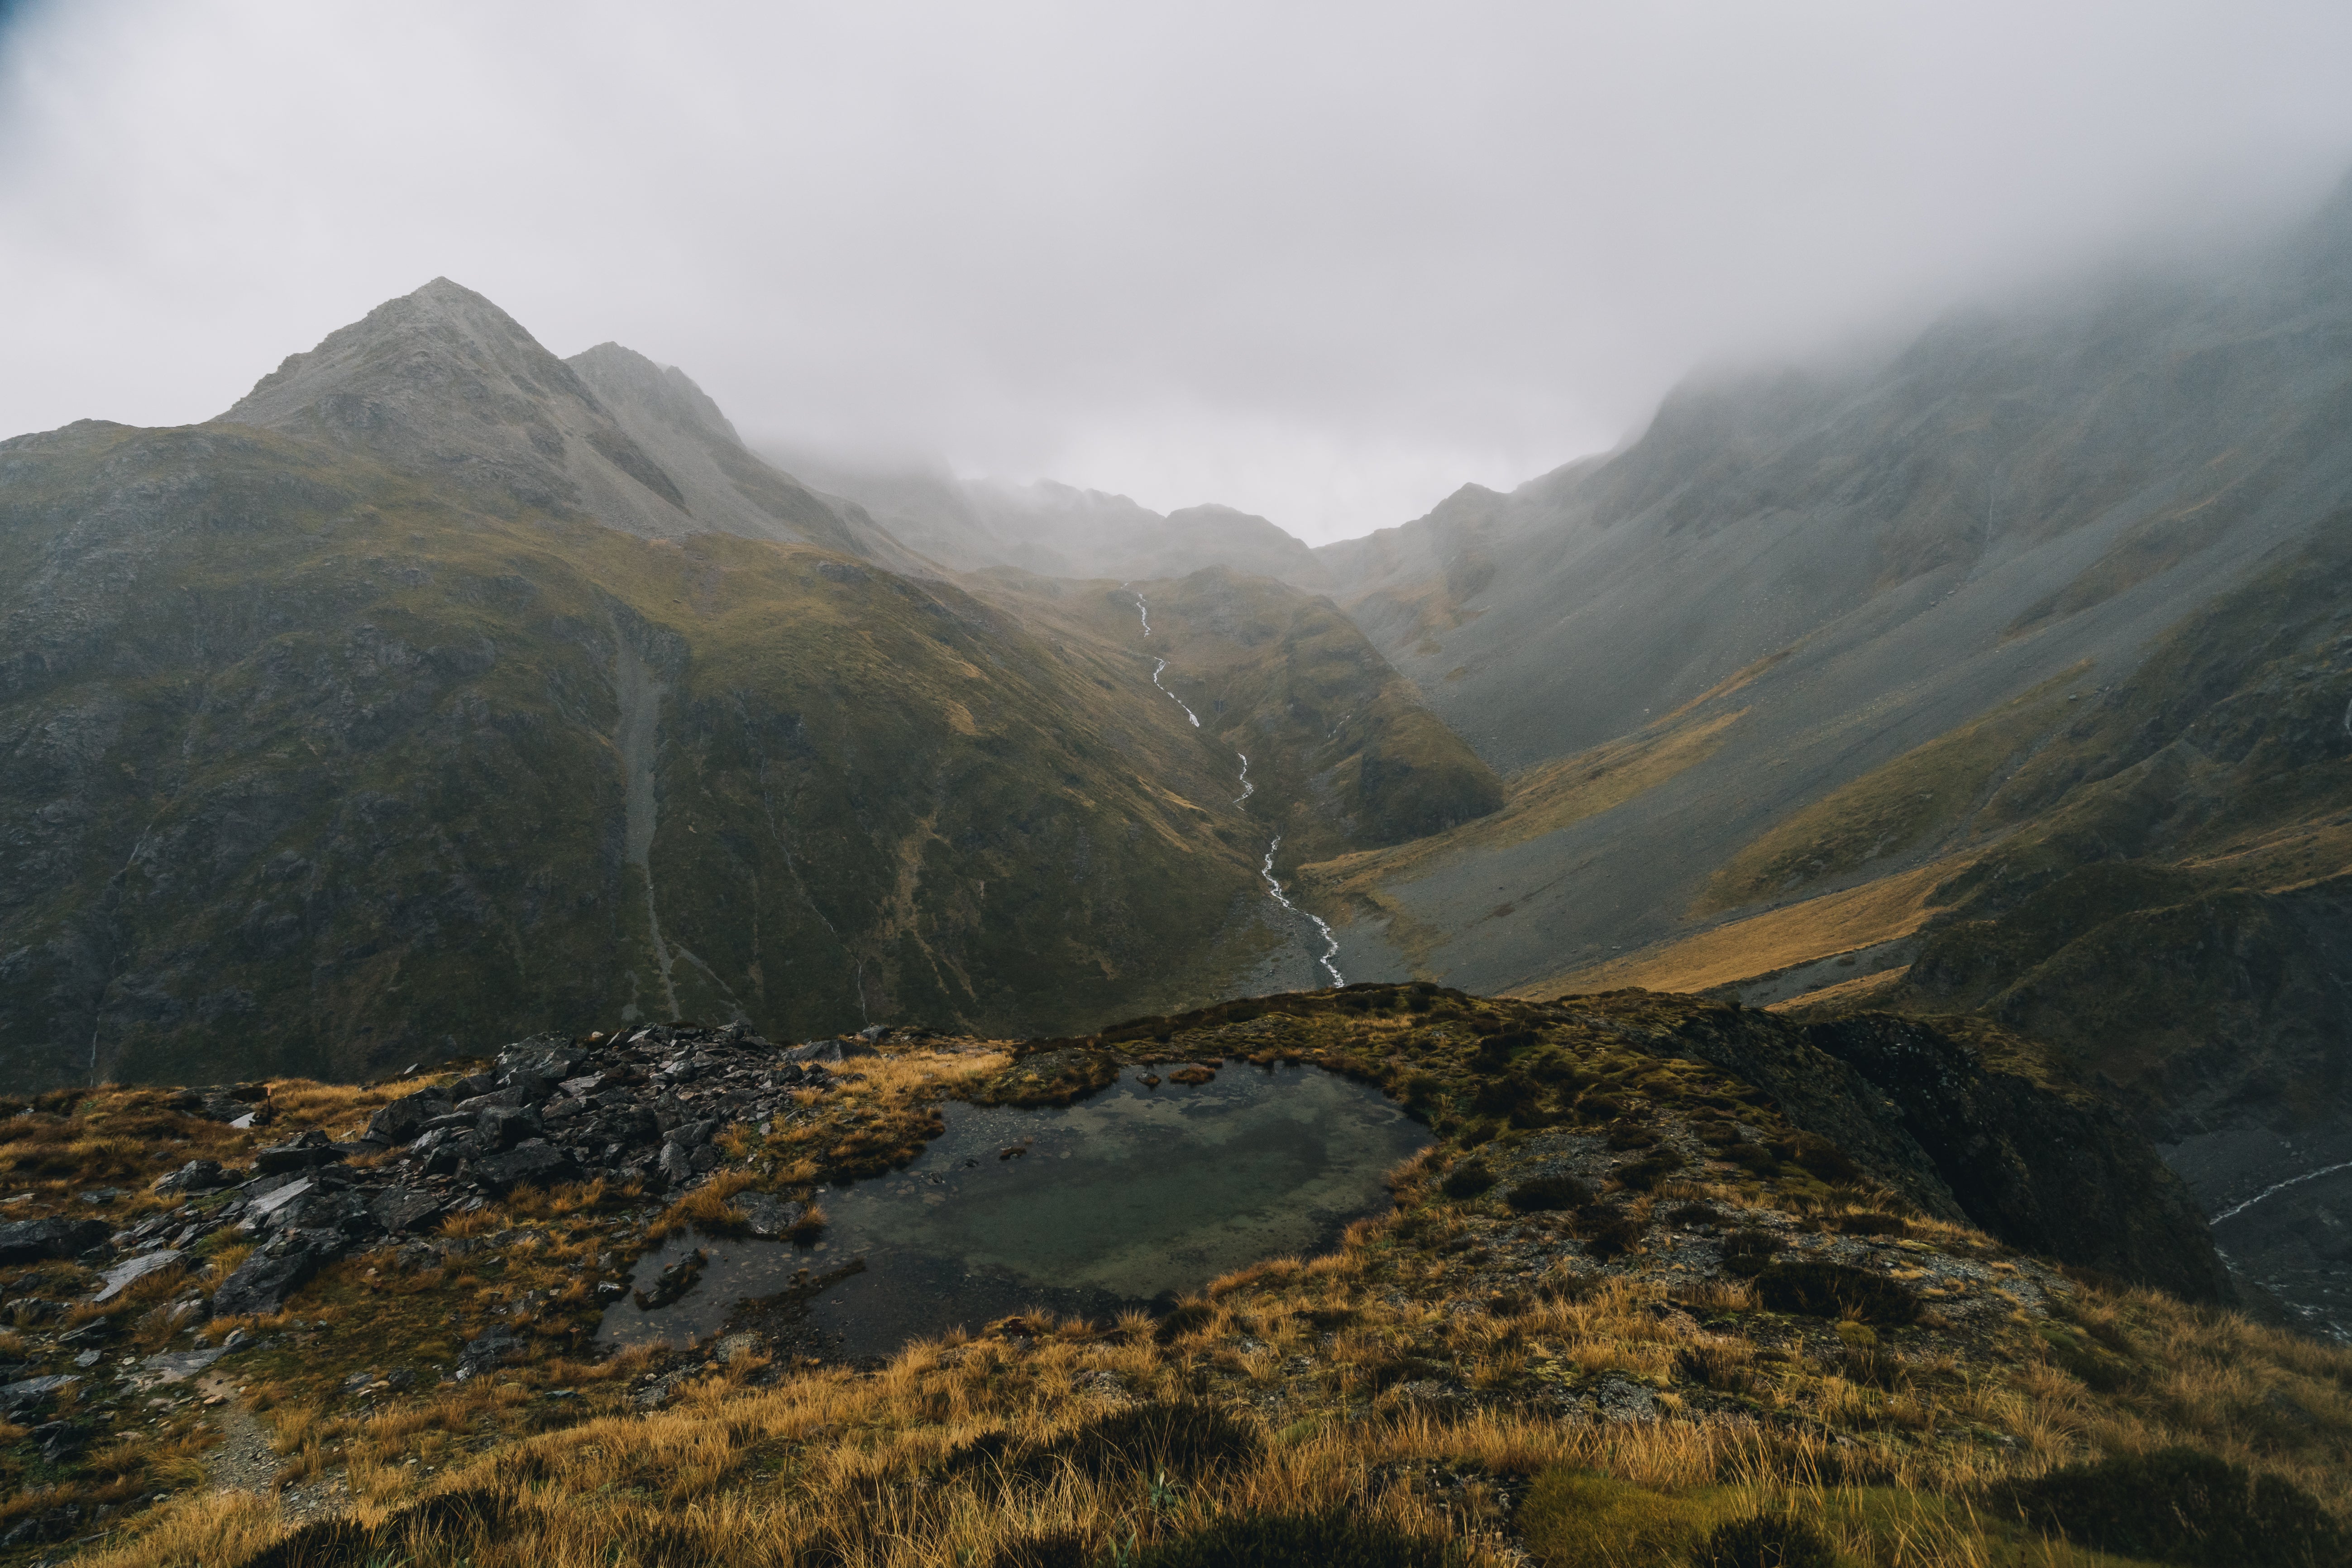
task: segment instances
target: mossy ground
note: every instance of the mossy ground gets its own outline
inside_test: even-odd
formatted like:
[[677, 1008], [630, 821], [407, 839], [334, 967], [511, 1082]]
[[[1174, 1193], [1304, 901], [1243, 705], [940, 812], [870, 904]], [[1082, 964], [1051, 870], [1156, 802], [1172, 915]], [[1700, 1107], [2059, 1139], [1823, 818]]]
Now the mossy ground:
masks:
[[[2153, 1294], [2080, 1281], [1968, 1228], [1925, 1217], [1787, 1123], [1749, 1085], [1655, 1047], [1696, 1003], [1637, 993], [1525, 1005], [1403, 986], [1259, 1000], [1055, 1041], [908, 1040], [774, 1138], [736, 1129], [720, 1176], [671, 1209], [595, 1184], [481, 1209], [453, 1227], [486, 1246], [417, 1268], [389, 1248], [337, 1263], [213, 1371], [273, 1436], [284, 1483], [331, 1481], [366, 1542], [421, 1563], [986, 1563], [1028, 1541], [1076, 1541], [1092, 1563], [1251, 1517], [1345, 1509], [1402, 1537], [1446, 1542], [1463, 1563], [1675, 1563], [1718, 1524], [1776, 1510], [1818, 1524], [1848, 1563], [2098, 1563], [1984, 1504], [1990, 1486], [2090, 1458], [2186, 1445], [2301, 1489], [2341, 1519], [2352, 1500], [2352, 1362], [2342, 1352]], [[593, 1355], [593, 1280], [615, 1277], [656, 1228], [724, 1217], [726, 1194], [751, 1184], [795, 1190], [822, 1169], [919, 1144], [939, 1098], [1079, 1093], [1103, 1060], [1189, 1061], [1228, 1073], [1293, 1057], [1381, 1084], [1443, 1131], [1445, 1142], [1395, 1175], [1396, 1212], [1359, 1225], [1329, 1257], [1271, 1260], [1217, 1281], [1169, 1319], [1087, 1324], [1027, 1314], [919, 1345], [875, 1370], [801, 1363], [779, 1346]], [[106, 1436], [64, 1466], [39, 1459], [28, 1428], [8, 1441], [9, 1521], [82, 1504], [94, 1563], [237, 1563], [288, 1530], [271, 1499], [210, 1490], [200, 1479], [220, 1418], [173, 1384], [158, 1408], [92, 1389], [74, 1414]], [[244, 1134], [154, 1118], [133, 1090], [55, 1101], [0, 1158], [41, 1163], [31, 1208], [63, 1207], [81, 1175], [54, 1169], [77, 1145], [126, 1186], [202, 1150], [233, 1157]], [[1062, 1453], [1090, 1423], [1158, 1404], [1213, 1408], [1259, 1445], [1209, 1473], [959, 1462], [960, 1452]], [[1770, 1236], [1762, 1269], [1797, 1258], [1868, 1269], [1917, 1306], [1907, 1321], [1770, 1310], [1732, 1237]], [[276, 1139], [309, 1119], [341, 1131], [390, 1090], [278, 1085]], [[519, 1332], [525, 1356], [446, 1383], [458, 1343], [491, 1325]], [[1515, 1208], [1518, 1187], [1574, 1171], [1564, 1207]], [[143, 1314], [175, 1292], [164, 1279], [111, 1315], [136, 1339]], [[1449, 1197], [1445, 1175], [1475, 1162], [1493, 1184]], [[37, 1289], [64, 1296], [87, 1276], [50, 1263]], [[440, 1495], [490, 1500], [431, 1517], [404, 1511]]]

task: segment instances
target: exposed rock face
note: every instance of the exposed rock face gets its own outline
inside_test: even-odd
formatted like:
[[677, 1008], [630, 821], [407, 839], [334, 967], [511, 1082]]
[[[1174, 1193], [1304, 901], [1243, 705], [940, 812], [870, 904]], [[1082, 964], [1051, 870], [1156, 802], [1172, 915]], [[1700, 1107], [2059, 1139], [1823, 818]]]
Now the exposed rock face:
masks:
[[1753, 1011], [1726, 1008], [1698, 1014], [1656, 1043], [1659, 1048], [1724, 1067], [1772, 1093], [1790, 1122], [1832, 1142], [1862, 1169], [1933, 1214], [1967, 1220], [2012, 1245], [2197, 1300], [2228, 1302], [2235, 1298], [2202, 1215], [2141, 1133], [2081, 1091], [2064, 1092], [1990, 1062], [1966, 1040], [1919, 1021], [1874, 1016], [1807, 1027]]
[[1903, 1127], [1925, 1152], [1969, 1219], [2014, 1245], [2159, 1288], [2189, 1300], [2229, 1302], [2235, 1295], [2190, 1193], [2123, 1118], [2085, 1093], [2060, 1093], [1989, 1063], [1981, 1052], [1946, 1032], [1890, 1015], [1866, 1015], [1810, 1027], [1811, 1042], [1857, 1070], [1900, 1109]]

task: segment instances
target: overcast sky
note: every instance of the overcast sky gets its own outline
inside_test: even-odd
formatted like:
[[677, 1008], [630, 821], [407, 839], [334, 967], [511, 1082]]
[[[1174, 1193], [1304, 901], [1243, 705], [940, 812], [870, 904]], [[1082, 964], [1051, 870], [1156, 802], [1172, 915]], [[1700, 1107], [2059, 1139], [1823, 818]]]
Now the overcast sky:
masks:
[[2238, 234], [2316, 199], [2352, 163], [2352, 5], [2326, 3], [1605, 4], [1066, 5], [320, 4], [0, 0], [0, 434], [94, 416], [159, 425], [217, 414], [286, 354], [440, 273], [490, 295], [559, 354], [614, 338], [696, 376], [748, 436], [939, 456], [964, 474], [1063, 478], [1166, 509], [1213, 499], [1259, 511], [1315, 542], [1406, 521], [1467, 479], [1503, 489], [1637, 429], [1663, 391], [1698, 364], [1790, 353], [2146, 248]]

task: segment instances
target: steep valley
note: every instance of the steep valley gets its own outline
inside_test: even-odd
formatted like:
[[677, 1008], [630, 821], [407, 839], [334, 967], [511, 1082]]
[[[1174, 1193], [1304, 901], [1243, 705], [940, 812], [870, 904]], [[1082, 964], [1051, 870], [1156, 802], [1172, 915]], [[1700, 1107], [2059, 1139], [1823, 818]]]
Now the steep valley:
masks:
[[[290, 358], [216, 420], [156, 430], [87, 421], [0, 445], [0, 1563], [619, 1563], [1202, 1568], [1225, 1563], [2099, 1564], [2346, 1560], [2352, 1495], [2352, 185], [2309, 223], [2195, 271], [2110, 275], [2035, 305], [1964, 312], [1875, 360], [1689, 384], [1633, 441], [1502, 493], [1468, 485], [1414, 522], [1312, 550], [1258, 516], [755, 450], [688, 375], [610, 342], [560, 359], [485, 298], [439, 279]], [[1055, 1291], [973, 1242], [951, 1207], [984, 1183], [1054, 1194], [1022, 1221], [1067, 1252], [1118, 1162], [1171, 1151], [1139, 1235], [1179, 1237], [1150, 1289]], [[1271, 1176], [1331, 1121], [1280, 1095], [1307, 1080], [1413, 1154], [1301, 1229]], [[911, 1212], [947, 1241], [892, 1273], [875, 1237]], [[1145, 1132], [1074, 1148], [1113, 1102]]]

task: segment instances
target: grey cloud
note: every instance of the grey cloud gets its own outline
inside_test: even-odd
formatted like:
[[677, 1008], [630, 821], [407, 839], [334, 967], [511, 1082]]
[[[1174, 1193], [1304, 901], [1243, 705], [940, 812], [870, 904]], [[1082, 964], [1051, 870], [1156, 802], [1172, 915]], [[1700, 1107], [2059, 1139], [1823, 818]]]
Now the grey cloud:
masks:
[[1620, 438], [1695, 363], [1790, 353], [2157, 247], [2210, 246], [2315, 198], [2352, 158], [2352, 14], [2338, 5], [803, 5], [674, 8], [601, 4], [371, 7], [105, 1], [0, 10], [1, 430], [94, 416], [166, 424], [218, 413], [280, 357], [440, 273], [488, 294], [561, 354], [611, 338], [690, 372], [752, 440], [940, 454], [961, 470], [1118, 489], [1160, 510], [1220, 500], [1321, 540], [1402, 521], [1467, 479], [1500, 487]]

